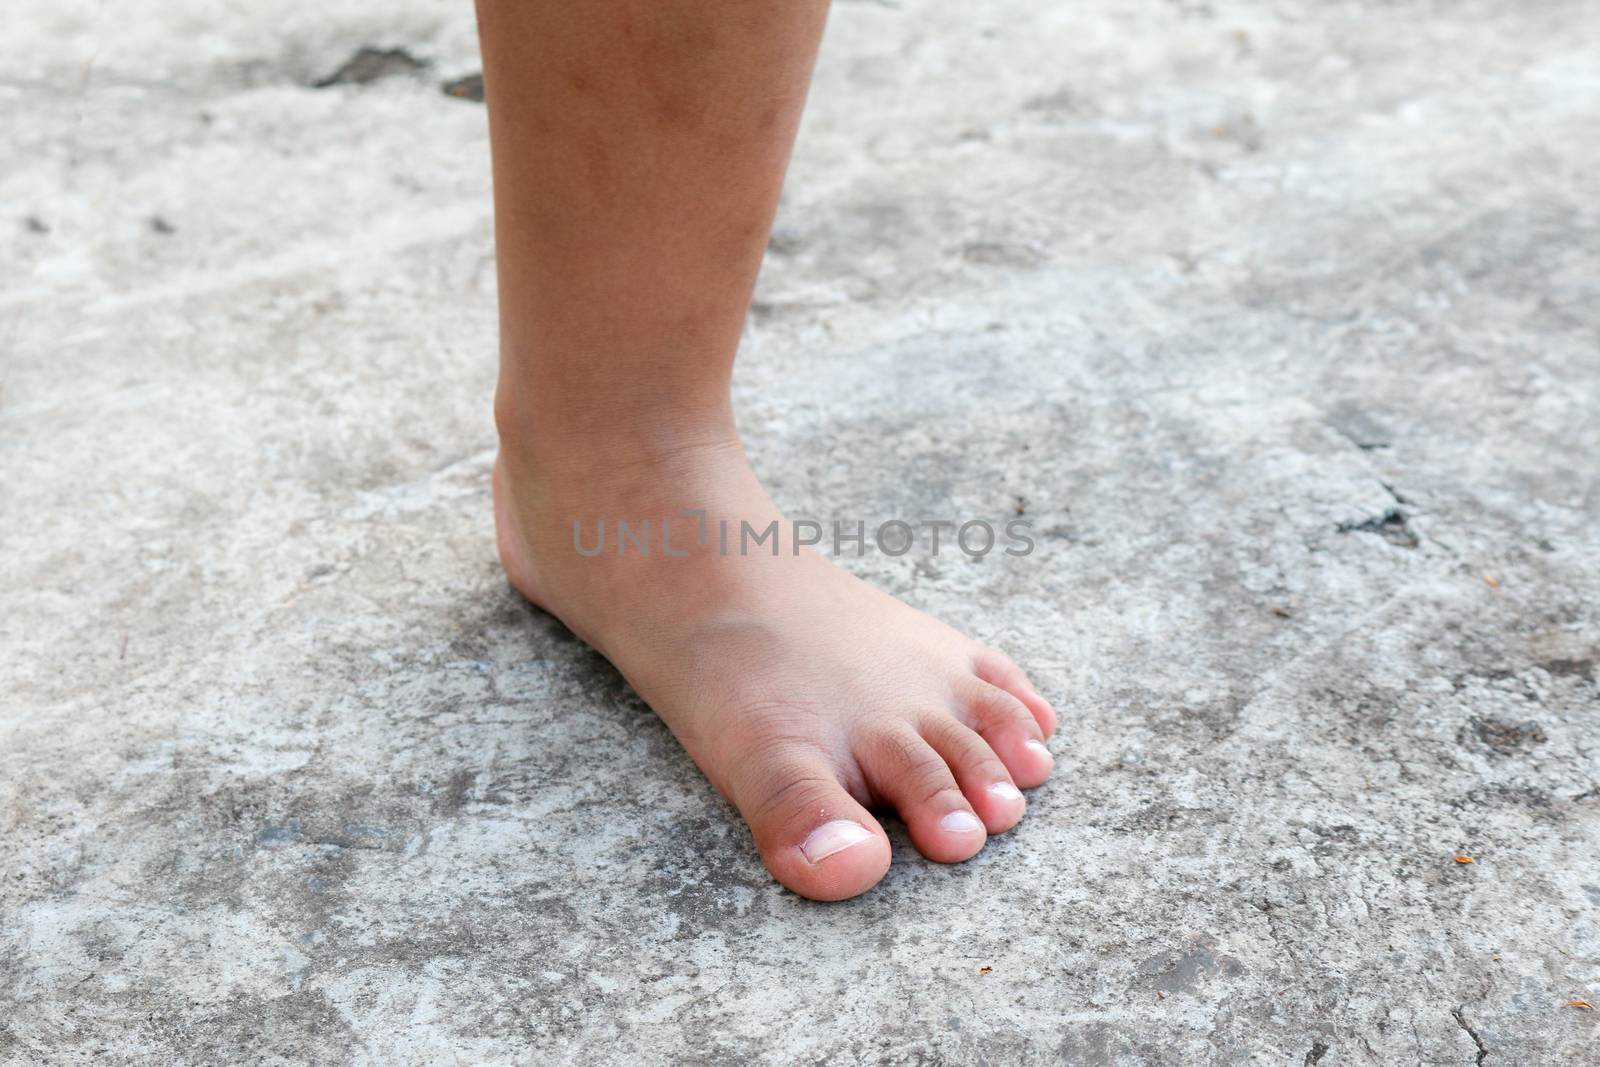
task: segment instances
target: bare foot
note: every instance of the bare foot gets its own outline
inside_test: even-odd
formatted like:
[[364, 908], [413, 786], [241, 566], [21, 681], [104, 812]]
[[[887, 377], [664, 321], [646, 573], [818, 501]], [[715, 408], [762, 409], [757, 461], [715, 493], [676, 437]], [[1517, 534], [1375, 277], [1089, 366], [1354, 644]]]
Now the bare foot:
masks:
[[[720, 554], [716, 521], [726, 517], [736, 540], [742, 519], [758, 532], [781, 515], [757, 482], [732, 431], [616, 455], [570, 449], [560, 464], [542, 462], [540, 450], [503, 441], [494, 481], [499, 550], [512, 585], [606, 656], [661, 717], [720, 793], [741, 811], [767, 867], [781, 883], [803, 896], [830, 901], [862, 893], [882, 878], [890, 864], [890, 844], [868, 807], [894, 807], [919, 851], [936, 862], [962, 862], [1021, 819], [1026, 804], [1019, 789], [1041, 785], [1053, 765], [1042, 739], [1056, 728], [1056, 714], [1012, 661], [861, 581], [807, 548], [796, 555], [787, 540], [776, 557], [766, 544], [748, 554]], [[632, 542], [618, 554], [617, 519], [637, 530], [649, 519], [652, 541], [647, 556]], [[693, 509], [706, 511], [711, 535], [698, 544]], [[579, 553], [593, 550], [600, 521], [607, 531], [604, 551], [590, 557]], [[672, 558], [662, 553], [663, 520], [671, 531]]]

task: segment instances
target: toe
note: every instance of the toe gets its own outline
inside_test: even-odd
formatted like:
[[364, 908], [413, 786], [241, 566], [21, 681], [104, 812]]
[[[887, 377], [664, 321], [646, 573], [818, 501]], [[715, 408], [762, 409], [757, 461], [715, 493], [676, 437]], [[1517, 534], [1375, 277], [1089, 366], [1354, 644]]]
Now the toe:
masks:
[[956, 709], [959, 717], [978, 733], [1005, 765], [1014, 784], [1023, 788], [1032, 788], [1043, 783], [1050, 776], [1054, 760], [1044, 742], [1044, 736], [1036, 717], [1023, 702], [1008, 691], [973, 678], [971, 684], [960, 689], [956, 697]]
[[995, 649], [983, 648], [974, 659], [974, 672], [980, 679], [1009, 693], [1023, 703], [1033, 716], [1044, 735], [1051, 735], [1057, 727], [1057, 716], [1051, 704], [1042, 697], [1033, 686], [1025, 673], [1010, 657]]
[[821, 754], [802, 750], [767, 754], [745, 762], [732, 796], [751, 829], [764, 863], [778, 881], [800, 895], [817, 900], [840, 900], [863, 893], [881, 879], [889, 867], [891, 849], [884, 831], [870, 813], [843, 788], [835, 771]]
[[875, 729], [854, 746], [856, 757], [874, 794], [895, 807], [920, 853], [937, 862], [961, 862], [979, 852], [986, 839], [985, 823], [973, 810], [945, 760], [909, 724], [901, 723]]
[[936, 712], [920, 724], [921, 735], [947, 764], [964, 796], [983, 822], [988, 834], [1000, 833], [1014, 826], [1023, 815], [1026, 803], [1005, 765], [983, 738], [948, 714]]

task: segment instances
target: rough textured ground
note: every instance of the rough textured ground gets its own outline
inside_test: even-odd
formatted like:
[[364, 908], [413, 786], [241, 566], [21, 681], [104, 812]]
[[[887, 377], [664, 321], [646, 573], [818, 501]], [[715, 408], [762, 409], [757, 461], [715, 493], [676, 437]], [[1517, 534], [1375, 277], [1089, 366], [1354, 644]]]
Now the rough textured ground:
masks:
[[869, 556], [849, 566], [1027, 663], [1066, 716], [1056, 781], [1033, 794], [1026, 823], [959, 868], [923, 863], [897, 830], [894, 871], [865, 899], [819, 907], [774, 886], [735, 818], [611, 669], [506, 589], [489, 538], [493, 275], [483, 106], [440, 87], [478, 67], [465, 2], [139, 0], [121, 4], [9, 3], [0, 72], [0, 474], [0, 1062], [42, 1063], [1373, 1064], [1571, 1064], [1600, 1062], [1600, 994], [1600, 9], [1593, 1], [840, 2], [738, 375], [742, 420], [759, 465], [791, 511], [829, 517], [1030, 517], [1041, 537], [1033, 557]]

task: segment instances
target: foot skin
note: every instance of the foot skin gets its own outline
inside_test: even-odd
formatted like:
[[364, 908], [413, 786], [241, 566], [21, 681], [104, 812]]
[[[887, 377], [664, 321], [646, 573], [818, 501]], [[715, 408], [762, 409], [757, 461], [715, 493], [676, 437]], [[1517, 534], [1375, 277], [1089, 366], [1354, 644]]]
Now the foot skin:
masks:
[[[1056, 727], [1056, 714], [1011, 660], [866, 584], [808, 549], [718, 554], [715, 532], [698, 546], [685, 509], [704, 509], [714, 525], [719, 516], [760, 530], [781, 515], [757, 482], [732, 434], [653, 449], [653, 457], [585, 455], [557, 466], [540, 460], [540, 450], [512, 445], [503, 435], [494, 481], [499, 552], [512, 585], [607, 657], [666, 723], [718, 791], [742, 812], [767, 868], [780, 883], [809, 899], [836, 900], [861, 894], [881, 879], [890, 865], [891, 845], [870, 807], [893, 807], [922, 855], [939, 862], [963, 862], [1023, 817], [1023, 790], [1045, 782], [1054, 762], [1043, 741]], [[654, 539], [649, 556], [615, 550], [618, 520], [649, 520]], [[597, 521], [605, 521], [605, 551], [588, 558], [574, 548], [573, 520], [581, 522], [585, 549], [593, 549]], [[663, 518], [671, 521], [672, 548], [688, 555], [663, 559], [659, 538]]]

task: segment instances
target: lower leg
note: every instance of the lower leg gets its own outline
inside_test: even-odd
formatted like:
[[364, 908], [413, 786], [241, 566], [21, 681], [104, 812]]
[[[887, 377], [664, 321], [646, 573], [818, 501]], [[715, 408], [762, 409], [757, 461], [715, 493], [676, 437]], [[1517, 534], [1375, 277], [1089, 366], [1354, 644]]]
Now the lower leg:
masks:
[[494, 155], [503, 352], [497, 406], [505, 433], [539, 435], [530, 446], [558, 440], [561, 454], [577, 462], [571, 436], [592, 431], [622, 447], [676, 447], [685, 439], [732, 438], [728, 385], [738, 339], [773, 217], [826, 12], [826, 0], [603, 0], [566, 4], [484, 0], [479, 4]]
[[692, 508], [761, 530], [780, 516], [743, 460], [727, 393], [738, 338], [767, 239], [826, 9], [825, 0], [602, 0], [564, 5], [478, 0], [494, 157], [502, 340], [496, 411], [502, 446], [494, 480], [500, 553], [514, 585], [609, 657], [670, 727], [717, 788], [741, 810], [773, 875], [808, 897], [837, 898], [865, 890], [887, 869], [889, 845], [866, 805], [895, 806], [919, 849], [935, 860], [964, 860], [1023, 813], [1017, 788], [1040, 784], [1051, 768], [1042, 740], [1055, 716], [1012, 663], [810, 554], [723, 556], [713, 546], [679, 542], [684, 558], [575, 551], [573, 522], [648, 521], [657, 532]]

